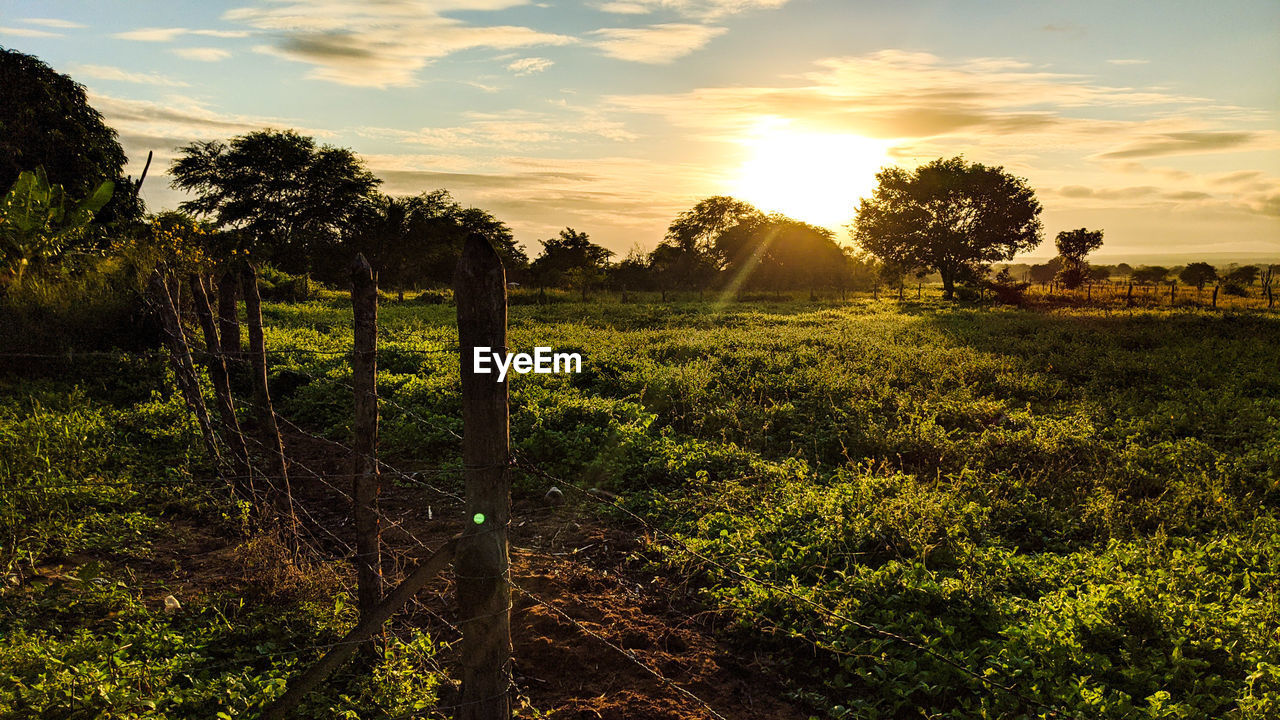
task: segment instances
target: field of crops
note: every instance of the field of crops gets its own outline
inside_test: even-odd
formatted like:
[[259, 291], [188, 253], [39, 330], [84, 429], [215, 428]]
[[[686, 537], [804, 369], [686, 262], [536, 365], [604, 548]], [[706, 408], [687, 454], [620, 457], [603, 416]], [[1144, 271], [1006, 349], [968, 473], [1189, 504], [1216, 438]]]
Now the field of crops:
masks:
[[[1271, 718], [1280, 714], [1280, 324], [1276, 316], [1152, 310], [998, 310], [925, 301], [619, 303], [615, 300], [511, 307], [511, 340], [518, 351], [538, 345], [583, 353], [583, 373], [512, 377], [512, 447], [557, 477], [617, 493], [623, 505], [675, 539], [655, 539], [653, 572], [682, 579], [737, 646], [769, 657], [788, 679], [793, 700], [821, 718], [1043, 717], [1045, 703], [1081, 718]], [[174, 473], [197, 462], [194, 436], [178, 419], [177, 402], [91, 376], [83, 383], [5, 379], [0, 434], [5, 482], [49, 482], [80, 473], [133, 481], [164, 479], [155, 452]], [[410, 300], [381, 308], [382, 448], [392, 463], [410, 469], [458, 469], [461, 422], [453, 306]], [[345, 440], [350, 426], [349, 365], [338, 352], [350, 347], [350, 300], [337, 296], [265, 307], [268, 348], [332, 351], [273, 355], [272, 380], [279, 412], [317, 433]], [[75, 500], [75, 513], [11, 504], [5, 522], [12, 549], [28, 558], [67, 557], [90, 548], [128, 555], [120, 518], [142, 539], [159, 517], [227, 513], [225, 507], [148, 485], [121, 500], [103, 487]], [[0, 651], [0, 685], [57, 675], [47, 647], [64, 666], [144, 636], [105, 637], [91, 624], [62, 632], [7, 612], [0, 619], [7, 649]], [[186, 691], [205, 699], [224, 693], [269, 693], [280, 672], [264, 671], [231, 688], [194, 682]], [[299, 601], [291, 632], [321, 634], [335, 611]], [[354, 696], [387, 698], [417, 679], [388, 671]], [[550, 481], [519, 473], [516, 495], [540, 498]], [[229, 637], [255, 612], [242, 607], [220, 632]], [[15, 591], [11, 600], [56, 606], [53, 600]], [[215, 660], [236, 654], [202, 647], [189, 651]], [[630, 519], [601, 509], [603, 522], [626, 524]], [[148, 447], [146, 468], [127, 448]], [[431, 653], [427, 639], [402, 651]]]

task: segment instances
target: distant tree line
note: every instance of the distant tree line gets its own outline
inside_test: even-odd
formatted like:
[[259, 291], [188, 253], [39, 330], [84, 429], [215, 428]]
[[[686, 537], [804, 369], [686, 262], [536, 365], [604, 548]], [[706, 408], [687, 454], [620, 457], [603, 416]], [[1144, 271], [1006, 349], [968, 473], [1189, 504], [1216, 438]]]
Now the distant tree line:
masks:
[[322, 144], [293, 130], [260, 130], [225, 140], [195, 142], [180, 148], [169, 172], [174, 187], [189, 194], [180, 211], [146, 218], [134, 179], [122, 176], [125, 158], [114, 133], [87, 102], [84, 88], [31, 56], [0, 48], [0, 187], [10, 187], [0, 209], [0, 284], [73, 252], [102, 252], [128, 238], [173, 262], [198, 256], [212, 263], [248, 261], [332, 283], [345, 283], [351, 257], [361, 252], [378, 272], [382, 286], [395, 292], [449, 284], [465, 237], [476, 232], [486, 238], [503, 258], [510, 281], [545, 288], [568, 288], [587, 296], [593, 289], [738, 292], [869, 289], [878, 285], [902, 289], [910, 279], [938, 278], [948, 299], [962, 286], [990, 286], [1012, 298], [1028, 283], [1057, 283], [1070, 288], [1122, 274], [1139, 283], [1180, 282], [1198, 287], [1220, 281], [1247, 287], [1271, 270], [1248, 265], [1220, 272], [1205, 262], [1178, 268], [1091, 265], [1086, 257], [1102, 245], [1103, 231], [1081, 228], [1057, 234], [1058, 257], [1041, 265], [1008, 265], [1015, 255], [1036, 248], [1042, 240], [1041, 207], [1028, 183], [1001, 168], [968, 162], [963, 157], [941, 158], [912, 170], [890, 167], [877, 173], [874, 194], [860, 201], [845, 244], [832, 231], [725, 196], [707, 197], [677, 215], [653, 250], [634, 249], [622, 258], [570, 227], [541, 242], [541, 253], [531, 259], [506, 224], [483, 209], [463, 206], [442, 188], [404, 197], [382, 194], [379, 181], [352, 150]]

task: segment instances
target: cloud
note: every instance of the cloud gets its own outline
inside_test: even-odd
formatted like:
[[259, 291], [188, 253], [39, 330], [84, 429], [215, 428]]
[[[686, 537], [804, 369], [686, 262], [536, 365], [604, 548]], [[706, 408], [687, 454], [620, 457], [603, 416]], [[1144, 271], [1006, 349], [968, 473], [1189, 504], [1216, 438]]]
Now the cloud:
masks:
[[559, 146], [567, 148], [585, 139], [600, 139], [617, 142], [630, 142], [638, 137], [619, 122], [607, 118], [596, 109], [559, 105], [555, 112], [538, 112], [526, 110], [509, 110], [497, 113], [470, 112], [466, 114], [467, 123], [445, 127], [426, 127], [415, 131], [368, 127], [356, 129], [357, 134], [371, 138], [396, 141], [408, 145], [446, 150], [506, 150], [528, 152], [536, 148], [540, 153]]
[[[1081, 199], [1120, 200], [1129, 200], [1150, 197], [1158, 195], [1159, 189], [1153, 186], [1137, 186], [1114, 188], [1095, 188], [1077, 185], [1069, 185], [1057, 189], [1056, 194], [1066, 198]], [[1049, 194], [1055, 194], [1053, 190]]]
[[[894, 141], [899, 158], [916, 156], [922, 146], [953, 154], [966, 148], [996, 155], [1003, 161], [1019, 156], [1028, 167], [1044, 155], [1069, 151], [1094, 160], [1112, 161], [1168, 154], [1280, 147], [1280, 134], [1268, 128], [1269, 114], [1255, 119], [1247, 109], [1221, 106], [1208, 99], [1151, 89], [1104, 85], [1088, 75], [1056, 72], [1008, 58], [944, 59], [928, 53], [885, 50], [858, 56], [830, 58], [815, 62], [816, 70], [786, 78], [775, 85], [702, 87], [682, 93], [609, 96], [604, 105], [616, 111], [660, 116], [676, 126], [694, 129], [700, 138], [740, 143], [756, 134], [762, 123], [790, 124], [804, 131], [857, 135]], [[1259, 124], [1259, 130], [1239, 129], [1251, 123]]]
[[1116, 65], [1136, 65], [1149, 64], [1151, 61], [1144, 59], [1110, 59], [1105, 62]]
[[172, 79], [159, 74], [134, 72], [111, 66], [87, 64], [72, 65], [72, 72], [78, 77], [86, 77], [95, 79], [149, 85], [175, 87], [186, 87], [188, 83]]
[[194, 47], [192, 48], [179, 48], [171, 50], [173, 53], [185, 59], [203, 62], [216, 62], [230, 57], [231, 53], [225, 49], [209, 47]]
[[1144, 138], [1130, 143], [1118, 149], [1105, 152], [1095, 156], [1099, 159], [1123, 159], [1245, 150], [1263, 138], [1262, 134], [1257, 132], [1211, 131], [1209, 132], [1172, 132]]
[[0, 35], [7, 35], [20, 37], [37, 38], [55, 38], [64, 37], [64, 34], [29, 28], [21, 28], [0, 26]]
[[638, 28], [610, 28], [595, 30], [592, 34], [600, 39], [591, 44], [608, 56], [627, 61], [654, 64], [666, 64], [702, 48], [712, 39], [726, 32], [726, 28], [692, 24], [670, 23]]
[[1252, 183], [1262, 178], [1263, 172], [1255, 170], [1243, 171], [1232, 172], [1214, 177], [1210, 179], [1211, 183], [1217, 185], [1231, 185], [1247, 183]]
[[79, 29], [88, 27], [87, 25], [80, 23], [57, 18], [23, 18], [19, 22], [47, 27], [63, 29]]
[[567, 45], [577, 41], [571, 37], [518, 26], [474, 25], [440, 14], [447, 11], [491, 11], [522, 4], [521, 0], [443, 0], [429, 4], [408, 0], [385, 0], [375, 3], [353, 0], [291, 0], [268, 7], [247, 7], [229, 10], [223, 18], [269, 33], [275, 40], [257, 50], [314, 67], [307, 77], [349, 85], [379, 88], [415, 85], [417, 72], [430, 63], [460, 51], [479, 48], [506, 50], [543, 45]]
[[148, 27], [117, 33], [111, 36], [115, 38], [141, 42], [149, 42], [164, 43], [171, 42], [182, 36], [191, 35], [221, 38], [243, 38], [249, 35], [248, 31], [232, 30], [191, 29], [178, 27]]
[[653, 7], [642, 2], [620, 2], [606, 2], [598, 4], [596, 8], [603, 12], [627, 15], [639, 15], [651, 13]]
[[546, 58], [536, 57], [527, 57], [518, 59], [508, 64], [506, 68], [519, 76], [527, 75], [541, 72], [552, 66], [554, 62]]
[[788, 0], [613, 0], [596, 5], [597, 9], [609, 13], [636, 15], [659, 11], [668, 11], [684, 17], [702, 20], [714, 20], [730, 15], [752, 10], [775, 9], [787, 4]]
[[672, 217], [691, 206], [718, 178], [703, 165], [606, 156], [589, 159], [558, 157], [537, 158], [499, 157], [484, 161], [466, 157], [431, 155], [364, 155], [371, 170], [385, 181], [382, 190], [390, 194], [414, 194], [437, 188], [447, 188], [459, 201], [483, 207], [509, 223], [526, 246], [536, 252], [539, 246], [532, 239], [553, 237], [559, 229], [569, 226], [590, 231], [593, 240], [622, 254], [639, 237], [659, 238]]

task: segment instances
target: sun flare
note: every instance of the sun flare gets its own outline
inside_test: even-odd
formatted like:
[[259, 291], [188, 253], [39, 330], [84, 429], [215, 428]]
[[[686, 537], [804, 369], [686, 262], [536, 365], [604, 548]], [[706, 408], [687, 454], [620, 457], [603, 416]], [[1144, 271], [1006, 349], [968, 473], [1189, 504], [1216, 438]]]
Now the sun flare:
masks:
[[779, 212], [813, 224], [836, 228], [852, 219], [859, 198], [870, 195], [875, 185], [875, 173], [890, 162], [887, 153], [890, 143], [856, 135], [799, 131], [788, 127], [764, 126], [743, 141], [751, 153], [739, 171], [735, 182], [734, 195], [766, 211]]

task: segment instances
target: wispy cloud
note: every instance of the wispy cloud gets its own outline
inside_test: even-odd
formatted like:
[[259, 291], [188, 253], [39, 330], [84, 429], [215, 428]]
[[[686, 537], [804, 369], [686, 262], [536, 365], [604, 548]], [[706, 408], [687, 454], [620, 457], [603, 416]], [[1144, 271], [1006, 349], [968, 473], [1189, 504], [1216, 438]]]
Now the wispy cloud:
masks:
[[603, 12], [625, 15], [641, 15], [650, 13], [654, 9], [652, 5], [639, 2], [613, 1], [615, 2], [604, 2], [594, 6], [599, 10]]
[[36, 38], [54, 38], [63, 37], [64, 34], [30, 28], [10, 27], [0, 26], [0, 35], [6, 35], [19, 37]]
[[543, 45], [564, 45], [576, 42], [572, 37], [520, 26], [468, 24], [440, 13], [461, 10], [488, 11], [523, 4], [520, 0], [450, 0], [429, 4], [407, 0], [384, 0], [375, 4], [356, 0], [294, 0], [267, 7], [247, 7], [230, 10], [223, 17], [272, 34], [277, 39], [271, 44], [258, 47], [259, 51], [314, 66], [308, 77], [344, 84], [385, 88], [415, 84], [417, 72], [431, 62], [463, 50], [481, 48], [506, 50]]
[[158, 86], [181, 87], [188, 86], [188, 83], [170, 78], [156, 73], [145, 73], [128, 71], [114, 66], [87, 64], [72, 65], [71, 72], [77, 77], [86, 77], [95, 79]]
[[1210, 132], [1171, 132], [1138, 139], [1119, 148], [1095, 155], [1099, 159], [1125, 159], [1231, 151], [1246, 150], [1265, 137], [1260, 132], [1212, 131]]
[[1127, 59], [1121, 58], [1119, 59], [1109, 59], [1107, 62], [1114, 65], [1138, 65], [1149, 64], [1151, 61], [1144, 59]]
[[788, 0], [612, 0], [596, 5], [599, 10], [619, 14], [643, 14], [660, 10], [673, 12], [684, 17], [705, 20], [714, 20], [730, 15], [752, 10], [775, 9], [787, 4]]
[[552, 66], [554, 62], [546, 58], [538, 57], [519, 58], [508, 64], [506, 68], [519, 76], [527, 75], [541, 72]]
[[248, 31], [234, 30], [192, 29], [177, 27], [148, 27], [117, 33], [112, 36], [113, 38], [142, 42], [148, 42], [163, 43], [172, 42], [180, 37], [190, 35], [220, 38], [243, 38], [249, 35]]
[[654, 64], [667, 64], [702, 48], [714, 38], [726, 32], [726, 28], [694, 24], [669, 23], [637, 28], [609, 28], [597, 30], [591, 34], [599, 38], [592, 44], [607, 56], [627, 61]]
[[80, 23], [58, 18], [24, 18], [19, 20], [19, 22], [47, 27], [63, 29], [79, 29], [88, 27], [86, 24]]
[[215, 62], [223, 60], [231, 56], [231, 53], [227, 50], [219, 48], [207, 47], [193, 47], [191, 48], [177, 48], [172, 50], [173, 53], [185, 59], [203, 62]]

